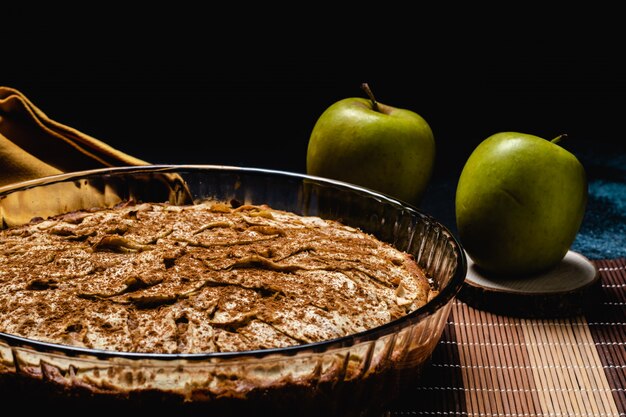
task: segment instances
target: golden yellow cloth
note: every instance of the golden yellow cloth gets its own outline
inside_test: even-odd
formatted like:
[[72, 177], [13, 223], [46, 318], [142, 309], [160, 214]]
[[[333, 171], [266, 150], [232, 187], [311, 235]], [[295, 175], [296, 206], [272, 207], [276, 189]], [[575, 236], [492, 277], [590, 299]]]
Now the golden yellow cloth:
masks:
[[20, 92], [13, 88], [0, 86], [0, 187], [17, 182], [67, 172], [116, 166], [147, 165], [147, 162], [122, 152], [93, 137], [51, 119]]

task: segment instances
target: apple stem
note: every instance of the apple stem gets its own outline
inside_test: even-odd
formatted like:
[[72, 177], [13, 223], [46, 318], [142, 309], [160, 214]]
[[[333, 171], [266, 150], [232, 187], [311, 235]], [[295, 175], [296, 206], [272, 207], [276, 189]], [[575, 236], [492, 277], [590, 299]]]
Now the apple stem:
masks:
[[369, 86], [368, 83], [363, 83], [362, 82], [361, 87], [366, 93], [370, 99], [372, 103], [373, 110], [376, 111], [380, 111], [379, 107], [374, 95]]
[[551, 140], [551, 142], [555, 144], [559, 142], [561, 140], [566, 138], [567, 136], [567, 134], [562, 134], [558, 136]]

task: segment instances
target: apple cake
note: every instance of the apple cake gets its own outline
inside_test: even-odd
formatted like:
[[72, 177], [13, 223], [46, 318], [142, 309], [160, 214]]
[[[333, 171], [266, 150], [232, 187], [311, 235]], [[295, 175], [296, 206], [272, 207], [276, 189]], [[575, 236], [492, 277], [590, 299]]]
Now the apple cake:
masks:
[[411, 256], [369, 234], [336, 221], [279, 210], [265, 205], [243, 205], [237, 202], [208, 201], [182, 206], [165, 203], [141, 203], [126, 201], [113, 207], [76, 211], [44, 219], [36, 218], [24, 225], [0, 230], [0, 332], [45, 342], [108, 351], [169, 354], [248, 351], [292, 346], [317, 342], [353, 334], [385, 324], [424, 305], [436, 292], [429, 278]]

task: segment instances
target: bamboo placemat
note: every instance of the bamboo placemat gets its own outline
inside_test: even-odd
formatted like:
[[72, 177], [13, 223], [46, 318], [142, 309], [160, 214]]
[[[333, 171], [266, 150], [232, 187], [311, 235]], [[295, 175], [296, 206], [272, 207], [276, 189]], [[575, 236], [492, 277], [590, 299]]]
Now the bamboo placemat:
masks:
[[528, 319], [502, 316], [475, 309], [460, 301], [455, 300], [440, 342], [433, 353], [432, 360], [419, 384], [385, 414], [392, 416], [414, 415], [418, 416], [557, 417], [626, 417], [626, 258], [610, 260], [594, 260], [600, 275], [600, 288], [597, 306], [582, 315], [557, 319]]

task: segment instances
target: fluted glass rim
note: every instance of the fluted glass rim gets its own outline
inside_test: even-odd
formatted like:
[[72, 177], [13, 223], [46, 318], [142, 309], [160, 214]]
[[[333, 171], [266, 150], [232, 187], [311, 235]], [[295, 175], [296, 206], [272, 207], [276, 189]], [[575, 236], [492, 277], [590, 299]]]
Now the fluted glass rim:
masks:
[[312, 175], [273, 169], [224, 165], [180, 164], [154, 164], [152, 165], [129, 166], [102, 168], [65, 173], [17, 183], [0, 188], [0, 200], [13, 193], [47, 185], [100, 177], [141, 173], [175, 174], [183, 172], [208, 172], [212, 171], [253, 174], [282, 177], [328, 185], [350, 191], [362, 197], [373, 198], [387, 205], [409, 213], [427, 223], [436, 226], [443, 231], [456, 256], [457, 264], [453, 275], [445, 287], [441, 288], [437, 294], [423, 306], [399, 318], [374, 328], [337, 338], [317, 342], [284, 347], [243, 351], [198, 353], [171, 353], [127, 352], [87, 348], [42, 341], [0, 332], [0, 340], [4, 340], [14, 346], [29, 347], [37, 351], [52, 351], [72, 357], [86, 355], [100, 359], [121, 358], [140, 360], [161, 360], [168, 361], [185, 360], [193, 362], [222, 358], [229, 359], [259, 358], [276, 354], [291, 356], [303, 352], [323, 352], [336, 348], [343, 348], [378, 339], [412, 325], [434, 314], [451, 302], [461, 289], [467, 272], [467, 262], [465, 254], [459, 241], [449, 229], [433, 216], [420, 210], [416, 207], [387, 195], [367, 188], [337, 180]]

